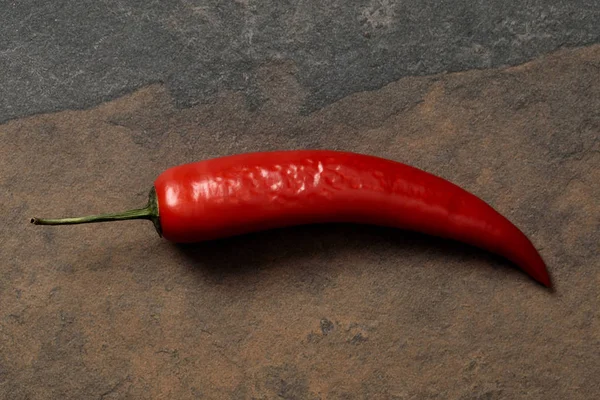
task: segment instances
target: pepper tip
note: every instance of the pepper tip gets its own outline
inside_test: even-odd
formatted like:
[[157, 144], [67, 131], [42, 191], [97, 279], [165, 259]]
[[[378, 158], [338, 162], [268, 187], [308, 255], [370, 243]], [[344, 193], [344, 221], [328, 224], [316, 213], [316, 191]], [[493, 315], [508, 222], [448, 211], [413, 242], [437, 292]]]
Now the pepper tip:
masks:
[[552, 283], [548, 277], [548, 279], [545, 283], [544, 281], [544, 286], [549, 289], [553, 291], [554, 291], [554, 288]]
[[551, 281], [551, 279], [547, 271], [543, 271], [545, 272], [541, 274], [537, 277], [538, 282], [540, 283], [547, 288], [553, 290], [553, 285]]

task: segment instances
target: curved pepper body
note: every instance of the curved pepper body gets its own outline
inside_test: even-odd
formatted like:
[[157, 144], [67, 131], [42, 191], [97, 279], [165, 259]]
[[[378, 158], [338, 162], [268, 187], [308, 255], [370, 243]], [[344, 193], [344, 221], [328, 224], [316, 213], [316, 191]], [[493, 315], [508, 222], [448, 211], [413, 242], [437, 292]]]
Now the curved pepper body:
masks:
[[304, 224], [343, 222], [378, 225], [406, 229], [456, 240], [485, 249], [509, 259], [542, 284], [550, 287], [550, 280], [544, 262], [528, 238], [513, 224], [478, 197], [443, 179], [421, 170], [398, 162], [355, 153], [319, 150], [250, 153], [212, 159], [170, 168], [156, 178], [155, 185], [161, 229], [164, 237], [175, 242], [195, 242], [220, 238], [268, 229]]

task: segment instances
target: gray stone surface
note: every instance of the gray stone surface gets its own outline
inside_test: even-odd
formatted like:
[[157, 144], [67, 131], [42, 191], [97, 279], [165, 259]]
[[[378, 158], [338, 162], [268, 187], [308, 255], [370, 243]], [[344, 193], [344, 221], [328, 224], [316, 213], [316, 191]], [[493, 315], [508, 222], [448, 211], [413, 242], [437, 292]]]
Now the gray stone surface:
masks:
[[274, 60], [291, 60], [297, 67], [297, 81], [308, 93], [302, 103], [302, 113], [309, 113], [357, 91], [377, 89], [404, 76], [518, 64], [563, 46], [577, 46], [597, 42], [600, 38], [600, 2], [596, 0], [541, 0], [524, 2], [520, 0], [479, 2], [465, 0], [443, 1], [406, 0], [334, 1], [259, 1], [247, 0], [225, 1], [210, 0], [138, 1], [102, 0], [12, 1], [2, 0], [0, 4], [0, 122], [22, 116], [65, 109], [82, 109], [152, 83], [164, 82], [179, 107], [213, 100], [214, 93], [224, 89], [242, 91], [247, 106], [254, 110], [266, 100], [258, 84], [258, 67]]

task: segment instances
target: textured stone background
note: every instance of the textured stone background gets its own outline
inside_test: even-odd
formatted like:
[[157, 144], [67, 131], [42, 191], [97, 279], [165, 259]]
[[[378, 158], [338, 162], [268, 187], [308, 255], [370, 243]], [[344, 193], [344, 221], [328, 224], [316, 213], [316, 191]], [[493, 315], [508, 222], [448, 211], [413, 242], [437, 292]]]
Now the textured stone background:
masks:
[[[453, 9], [460, 2], [442, 3], [450, 15], [402, 2], [411, 12], [401, 13], [396, 3], [382, 1], [323, 10], [285, 4], [271, 8], [248, 2], [201, 6], [186, 1], [172, 19], [163, 19], [154, 6], [101, 2], [89, 11], [59, 1], [34, 12], [18, 2], [2, 18], [0, 48], [0, 117], [0, 208], [0, 398], [13, 399], [435, 399], [588, 399], [600, 397], [600, 261], [597, 247], [600, 239], [600, 45], [542, 54], [564, 44], [583, 44], [598, 39], [598, 3], [581, 1], [547, 8], [546, 25], [539, 25], [535, 6], [499, 5], [456, 19], [472, 8]], [[176, 246], [157, 237], [151, 224], [144, 221], [64, 227], [33, 227], [29, 217], [75, 215], [142, 206], [154, 178], [170, 165], [243, 151], [307, 147], [355, 150], [406, 162], [442, 176], [481, 196], [521, 227], [532, 239], [549, 265], [557, 290], [550, 293], [504, 261], [466, 246], [398, 230], [336, 225], [285, 229], [196, 245]], [[509, 40], [506, 50], [482, 44], [491, 57], [487, 64], [457, 52], [463, 27], [493, 38], [491, 27], [479, 21], [503, 21], [499, 16], [536, 29], [535, 44]], [[227, 19], [233, 11], [255, 7], [254, 37]], [[419, 57], [418, 39], [429, 34], [435, 39], [422, 44], [437, 67], [406, 68]], [[536, 60], [515, 67], [426, 75], [431, 72], [518, 63], [532, 56]], [[197, 39], [178, 58], [168, 61], [185, 34]], [[379, 67], [370, 67], [371, 53], [387, 43], [389, 50]], [[114, 36], [99, 34], [99, 54], [93, 53], [87, 33], [103, 31]], [[377, 9], [356, 22], [349, 13], [367, 6]], [[161, 23], [181, 30], [161, 42]], [[412, 43], [402, 29], [404, 21], [415, 21]], [[254, 49], [251, 62], [234, 56]], [[250, 47], [234, 41], [254, 39], [261, 46]], [[140, 89], [110, 101], [104, 100], [142, 85]], [[88, 68], [108, 74], [104, 82]], [[167, 55], [156, 56], [156, 45]], [[356, 50], [356, 62], [346, 56]]]
[[187, 106], [208, 101], [222, 89], [242, 92], [249, 107], [256, 108], [266, 100], [260, 91], [260, 68], [263, 63], [278, 60], [292, 60], [297, 68], [296, 80], [308, 91], [301, 108], [304, 115], [357, 91], [378, 88], [403, 76], [512, 65], [526, 61], [562, 46], [576, 46], [598, 42], [600, 38], [600, 0], [497, 0], [481, 2], [466, 0], [333, 0], [329, 1], [183, 0], [154, 1], [138, 0], [44, 0], [3, 1], [0, 6], [0, 122], [24, 115], [66, 109], [81, 109], [152, 83], [164, 83], [178, 105]]

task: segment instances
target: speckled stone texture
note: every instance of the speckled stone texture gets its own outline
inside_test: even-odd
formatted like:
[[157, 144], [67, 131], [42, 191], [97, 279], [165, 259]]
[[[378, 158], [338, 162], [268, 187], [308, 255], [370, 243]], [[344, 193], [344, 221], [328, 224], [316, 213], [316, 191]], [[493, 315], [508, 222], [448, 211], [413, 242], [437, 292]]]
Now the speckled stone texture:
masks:
[[[0, 127], [0, 399], [592, 399], [600, 397], [600, 261], [598, 253], [600, 234], [600, 45], [550, 54], [527, 64], [511, 68], [403, 78], [375, 91], [355, 93], [310, 114], [301, 111], [311, 92], [298, 82], [298, 66], [289, 60], [262, 64], [257, 73], [257, 88], [264, 100], [257, 106], [247, 103], [244, 93], [222, 89], [213, 102], [180, 109], [166, 86], [154, 85], [94, 108], [14, 119]], [[402, 231], [339, 225], [293, 228], [180, 247], [159, 239], [149, 221], [39, 228], [28, 223], [31, 216], [56, 217], [119, 210], [143, 205], [154, 178], [168, 166], [238, 152], [282, 148], [331, 148], [363, 152], [402, 161], [447, 178], [485, 199], [529, 235], [547, 262], [557, 290], [545, 290], [507, 262], [467, 246]]]
[[297, 80], [307, 91], [300, 109], [305, 115], [357, 91], [377, 89], [402, 77], [519, 64], [562, 47], [580, 46], [600, 42], [600, 0], [500, 0], [482, 1], [460, 0], [304, 0], [300, 1], [270, 0], [42, 0], [13, 1], [0, 1], [0, 122], [37, 113], [89, 107], [150, 84], [163, 83], [177, 105], [189, 106], [211, 101], [213, 95], [223, 89], [241, 92], [250, 107], [259, 108], [266, 99], [260, 94], [260, 67], [265, 63], [288, 59], [295, 63]]

